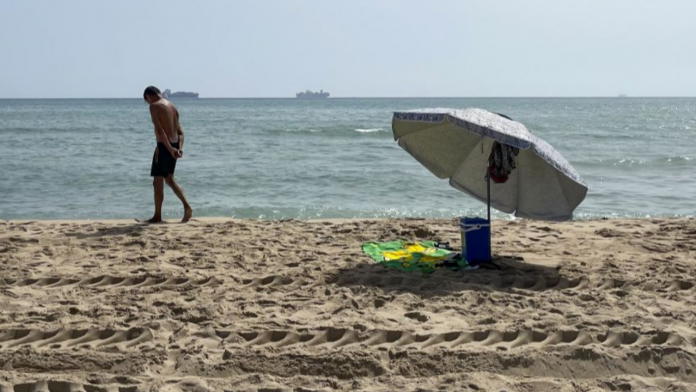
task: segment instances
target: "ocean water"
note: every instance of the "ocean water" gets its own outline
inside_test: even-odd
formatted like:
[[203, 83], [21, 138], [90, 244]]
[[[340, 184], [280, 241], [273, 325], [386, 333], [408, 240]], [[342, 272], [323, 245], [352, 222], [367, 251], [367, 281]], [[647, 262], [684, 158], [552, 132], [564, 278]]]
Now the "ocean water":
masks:
[[[185, 157], [178, 162], [176, 177], [187, 194], [197, 216], [275, 219], [297, 218], [302, 219], [368, 217], [448, 217], [483, 214], [486, 206], [449, 187], [446, 181], [436, 178], [394, 143], [390, 128], [392, 111], [431, 107], [478, 107], [503, 113], [521, 122], [560, 151], [580, 173], [591, 188], [585, 201], [576, 211], [576, 218], [619, 217], [693, 216], [696, 210], [696, 98], [473, 99], [429, 98], [397, 99], [332, 99], [317, 101], [286, 99], [218, 99], [176, 100], [186, 134]], [[148, 176], [155, 143], [147, 105], [140, 99], [87, 99], [83, 100], [0, 100], [0, 219], [73, 219], [148, 218], [153, 211], [152, 179]], [[165, 192], [164, 213], [169, 218], [179, 217], [183, 209], [169, 189]]]

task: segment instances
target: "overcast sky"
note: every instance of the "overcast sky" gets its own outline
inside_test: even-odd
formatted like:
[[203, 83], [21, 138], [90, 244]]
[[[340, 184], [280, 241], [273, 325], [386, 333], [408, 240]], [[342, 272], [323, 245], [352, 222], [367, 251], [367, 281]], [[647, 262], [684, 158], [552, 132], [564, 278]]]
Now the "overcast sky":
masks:
[[140, 97], [145, 86], [153, 84], [161, 88], [199, 92], [202, 97], [289, 97], [301, 89], [327, 90], [337, 97], [384, 97], [595, 96], [696, 96], [696, 0], [481, 0], [216, 0], [197, 1], [169, 0], [0, 0], [0, 98], [59, 97]]

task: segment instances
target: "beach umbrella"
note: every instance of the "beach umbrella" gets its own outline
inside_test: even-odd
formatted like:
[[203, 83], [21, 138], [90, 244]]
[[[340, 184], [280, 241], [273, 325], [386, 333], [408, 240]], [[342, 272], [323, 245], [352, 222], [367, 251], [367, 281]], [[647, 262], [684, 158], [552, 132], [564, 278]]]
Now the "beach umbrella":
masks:
[[488, 218], [490, 222], [490, 207], [506, 213], [514, 213], [517, 217], [540, 220], [561, 221], [572, 219], [573, 211], [585, 198], [588, 188], [577, 172], [562, 155], [550, 145], [533, 134], [522, 124], [505, 116], [480, 109], [427, 109], [394, 113], [392, 123], [393, 135], [398, 144], [436, 176], [443, 179], [448, 179], [451, 186], [488, 205]]

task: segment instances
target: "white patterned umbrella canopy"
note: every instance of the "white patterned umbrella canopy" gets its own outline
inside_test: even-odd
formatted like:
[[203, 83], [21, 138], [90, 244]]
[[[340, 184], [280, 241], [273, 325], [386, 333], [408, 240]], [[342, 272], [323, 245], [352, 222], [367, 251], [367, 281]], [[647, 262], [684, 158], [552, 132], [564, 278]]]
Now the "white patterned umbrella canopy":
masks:
[[562, 155], [550, 145], [534, 135], [522, 124], [482, 109], [427, 109], [394, 113], [392, 124], [393, 134], [399, 145], [435, 175], [440, 178], [449, 180], [451, 186], [483, 202], [487, 203], [487, 189], [486, 176], [489, 156], [494, 141], [521, 149], [516, 159], [517, 167], [505, 183], [498, 184], [491, 182], [491, 207], [506, 213], [514, 213], [517, 217], [540, 220], [561, 221], [572, 219], [573, 211], [585, 198], [588, 188], [577, 172]]

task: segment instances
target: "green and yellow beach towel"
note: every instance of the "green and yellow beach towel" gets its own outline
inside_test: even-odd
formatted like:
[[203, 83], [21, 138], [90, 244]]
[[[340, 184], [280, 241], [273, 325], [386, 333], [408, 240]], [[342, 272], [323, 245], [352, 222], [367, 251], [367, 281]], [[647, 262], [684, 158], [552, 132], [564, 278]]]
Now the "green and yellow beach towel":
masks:
[[430, 273], [438, 268], [445, 267], [455, 269], [459, 269], [470, 268], [467, 262], [459, 255], [450, 250], [438, 247], [436, 242], [432, 241], [426, 241], [412, 242], [401, 240], [381, 243], [369, 242], [362, 245], [363, 251], [376, 261], [388, 267], [406, 271], [414, 271], [419, 270], [425, 273]]

